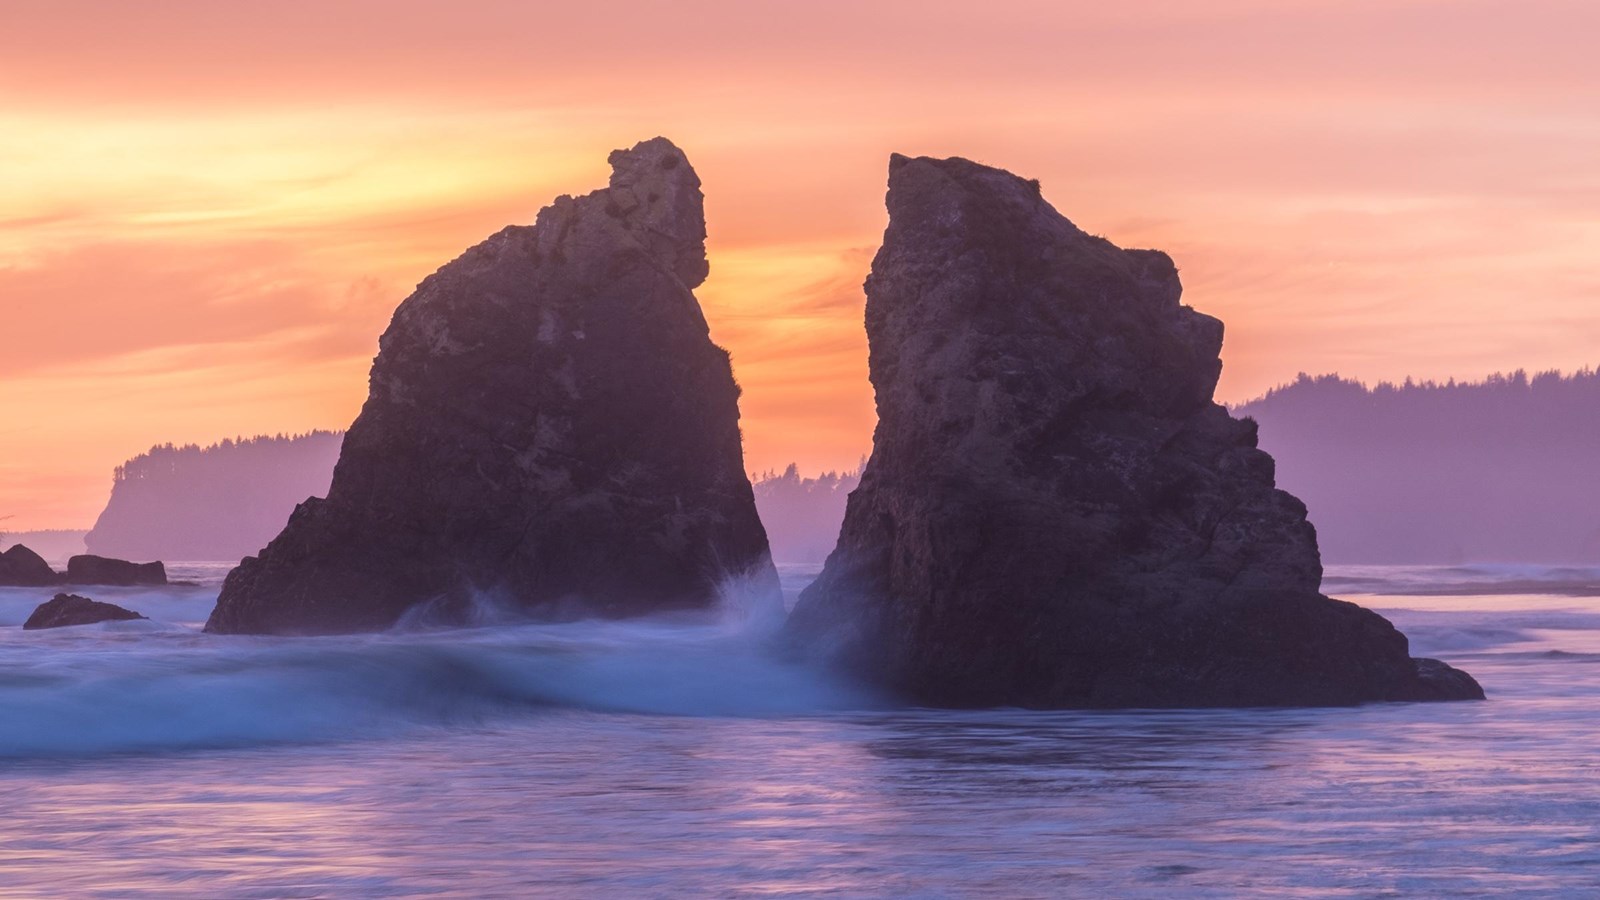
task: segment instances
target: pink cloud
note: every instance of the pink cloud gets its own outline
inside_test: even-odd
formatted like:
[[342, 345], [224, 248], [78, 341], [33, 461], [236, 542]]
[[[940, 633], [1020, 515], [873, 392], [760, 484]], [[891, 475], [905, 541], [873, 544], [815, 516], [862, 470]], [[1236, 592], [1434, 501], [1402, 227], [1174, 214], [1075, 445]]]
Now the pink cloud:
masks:
[[744, 391], [745, 430], [752, 467], [852, 465], [871, 431], [859, 284], [882, 230], [885, 164], [889, 151], [967, 156], [1041, 178], [1046, 196], [1079, 225], [1125, 245], [1166, 248], [1182, 268], [1188, 302], [1228, 321], [1223, 396], [1239, 401], [1304, 369], [1369, 378], [1473, 376], [1497, 369], [1593, 364], [1600, 326], [1592, 257], [1600, 227], [1599, 55], [1600, 6], [1565, 0], [1530, 6], [1499, 0], [1225, 0], [1207, 3], [912, 2], [532, 4], [510, 0], [119, 4], [25, 0], [8, 4], [0, 41], [0, 155], [9, 189], [0, 203], [0, 421], [36, 423], [24, 434], [5, 433], [3, 502], [48, 526], [98, 503], [108, 467], [151, 442], [345, 425], [363, 393], [365, 363], [391, 310], [419, 278], [504, 224], [527, 221], [556, 194], [598, 187], [608, 149], [665, 132], [687, 149], [707, 187], [712, 277], [701, 292], [715, 337], [731, 349]]

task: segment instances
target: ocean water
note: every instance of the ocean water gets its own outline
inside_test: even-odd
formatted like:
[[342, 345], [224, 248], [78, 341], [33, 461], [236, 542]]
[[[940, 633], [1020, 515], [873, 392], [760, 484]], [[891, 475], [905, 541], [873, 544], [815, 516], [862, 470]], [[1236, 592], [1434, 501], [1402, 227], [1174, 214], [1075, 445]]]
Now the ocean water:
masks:
[[[18, 626], [49, 591], [0, 588], [0, 897], [41, 897], [1006, 896], [1600, 896], [1600, 569], [1516, 567], [1331, 568], [1325, 590], [1380, 610], [1411, 636], [1414, 654], [1439, 656], [1475, 674], [1491, 697], [1486, 703], [1372, 705], [1347, 709], [1124, 712], [954, 712], [896, 709], [849, 685], [772, 661], [761, 649], [763, 625], [731, 611], [716, 618], [550, 626], [503, 621], [491, 627], [309, 640], [200, 635], [226, 566], [175, 566], [195, 587], [84, 591], [145, 613], [151, 620], [26, 633]], [[783, 573], [791, 596], [815, 571], [793, 567]]]

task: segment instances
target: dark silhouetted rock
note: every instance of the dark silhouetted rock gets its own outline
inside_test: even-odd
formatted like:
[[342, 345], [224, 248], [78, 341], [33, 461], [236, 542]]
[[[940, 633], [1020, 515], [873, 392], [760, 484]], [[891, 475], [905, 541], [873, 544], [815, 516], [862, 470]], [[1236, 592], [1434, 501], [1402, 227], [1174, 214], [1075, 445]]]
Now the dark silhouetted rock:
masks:
[[793, 642], [921, 703], [952, 706], [1149, 707], [1351, 704], [1368, 700], [1482, 698], [1471, 677], [1432, 660], [1412, 660], [1406, 637], [1376, 613], [1319, 595], [1321, 567], [1314, 531], [1299, 500], [1275, 488], [1273, 460], [1257, 448], [1255, 423], [1235, 420], [1211, 399], [1221, 368], [1222, 323], [1182, 305], [1174, 262], [1158, 251], [1125, 250], [1078, 230], [1042, 199], [1038, 184], [969, 161], [896, 158], [890, 163], [888, 229], [867, 281], [866, 321], [879, 422], [861, 485], [850, 497], [839, 543], [818, 579], [802, 593], [786, 631]]
[[0, 586], [41, 586], [59, 583], [61, 579], [44, 559], [23, 544], [17, 544], [0, 553]]
[[750, 575], [773, 604], [779, 592], [742, 458], [736, 387], [727, 353], [712, 343], [693, 289], [707, 276], [701, 184], [682, 152], [661, 137], [611, 155], [611, 186], [579, 198], [559, 197], [531, 226], [508, 227], [432, 275], [400, 306], [381, 340], [366, 404], [345, 439], [327, 499], [308, 499], [259, 557], [246, 558], [228, 577], [206, 629], [215, 632], [331, 633], [383, 629], [410, 611], [429, 621], [470, 621], [480, 598], [542, 618], [611, 617], [711, 607], [728, 575]]
[[70, 584], [119, 586], [162, 585], [167, 584], [164, 566], [162, 562], [137, 563], [91, 555], [80, 555], [69, 558], [65, 581]]
[[146, 617], [116, 605], [97, 601], [81, 596], [61, 593], [37, 607], [23, 625], [24, 630], [35, 630], [92, 624], [105, 621], [138, 620]]

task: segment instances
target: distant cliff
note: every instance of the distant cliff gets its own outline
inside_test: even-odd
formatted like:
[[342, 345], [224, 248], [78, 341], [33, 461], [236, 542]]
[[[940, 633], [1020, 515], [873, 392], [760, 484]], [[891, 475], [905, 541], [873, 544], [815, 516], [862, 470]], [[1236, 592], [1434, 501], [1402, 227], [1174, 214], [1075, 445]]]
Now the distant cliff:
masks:
[[[1379, 384], [1373, 388], [1335, 375], [1305, 376], [1233, 410], [1261, 423], [1260, 445], [1277, 460], [1278, 485], [1307, 502], [1325, 562], [1418, 564], [1487, 561], [1550, 563], [1600, 561], [1600, 372], [1587, 371], [1564, 377], [1556, 373], [1496, 375], [1479, 382]], [[310, 435], [226, 441], [208, 448], [159, 446], [119, 467], [111, 501], [88, 540], [90, 552], [127, 558], [232, 559], [255, 553], [280, 529], [296, 503], [327, 491], [342, 434], [316, 431]], [[781, 474], [768, 472], [754, 480], [755, 498], [777, 562], [822, 562], [833, 547], [857, 473], [828, 473], [804, 479], [793, 466]], [[43, 554], [52, 559], [83, 552], [72, 533], [72, 547]]]
[[198, 560], [236, 560], [259, 551], [283, 526], [296, 505], [309, 497], [326, 495], [343, 436], [341, 432], [315, 431], [308, 434], [264, 436], [225, 441], [206, 447], [168, 444], [154, 447], [116, 468], [110, 500], [85, 540], [89, 553], [132, 559]]
[[753, 480], [757, 509], [766, 528], [773, 558], [777, 563], [822, 563], [833, 549], [838, 537], [848, 495], [859, 483], [859, 472], [825, 472], [814, 478], [801, 478], [796, 465], [792, 464], [781, 474], [767, 472]]
[[1277, 460], [1278, 485], [1306, 502], [1325, 560], [1333, 563], [1598, 562], [1600, 551], [1600, 373], [1587, 370], [1565, 377], [1557, 373], [1496, 375], [1479, 382], [1380, 384], [1373, 388], [1333, 375], [1300, 378], [1234, 410], [1260, 423], [1260, 446]]

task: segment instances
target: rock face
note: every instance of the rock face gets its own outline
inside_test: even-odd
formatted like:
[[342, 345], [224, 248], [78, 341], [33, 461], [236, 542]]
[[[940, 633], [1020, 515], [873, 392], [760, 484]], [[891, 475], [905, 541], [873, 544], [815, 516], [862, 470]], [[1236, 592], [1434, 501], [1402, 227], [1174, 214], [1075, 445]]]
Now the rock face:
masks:
[[58, 583], [61, 579], [44, 559], [22, 544], [17, 544], [0, 553], [0, 586], [40, 586]]
[[921, 703], [946, 706], [1141, 707], [1351, 704], [1371, 700], [1482, 698], [1477, 682], [1440, 662], [1410, 658], [1407, 639], [1376, 613], [1319, 595], [1321, 567], [1315, 534], [1301, 502], [1274, 487], [1274, 461], [1256, 447], [1256, 426], [1213, 403], [1223, 331], [1221, 322], [1181, 305], [1178, 271], [1163, 252], [1121, 249], [1077, 229], [1042, 199], [1038, 184], [970, 161], [893, 157], [890, 168], [888, 229], [867, 281], [866, 321], [879, 422], [861, 485], [851, 496], [837, 547], [816, 582], [803, 592], [785, 631], [792, 642]]
[[147, 618], [117, 605], [95, 601], [81, 596], [61, 593], [37, 607], [23, 625], [23, 630], [35, 630], [92, 624], [105, 621], [136, 620]]
[[65, 581], [71, 584], [121, 586], [152, 585], [166, 585], [167, 581], [163, 562], [137, 563], [91, 555], [78, 555], [69, 558]]
[[693, 290], [708, 274], [700, 181], [679, 149], [659, 137], [611, 155], [611, 186], [579, 198], [560, 197], [531, 226], [509, 226], [431, 276], [400, 306], [380, 343], [366, 404], [345, 438], [328, 497], [305, 501], [260, 556], [247, 558], [228, 577], [206, 630], [216, 632], [330, 633], [385, 628], [413, 609], [435, 621], [471, 621], [476, 600], [512, 604], [537, 617], [620, 616], [712, 606], [727, 575], [751, 576], [772, 603], [780, 596], [743, 463], [735, 382], [727, 353], [713, 344]]

